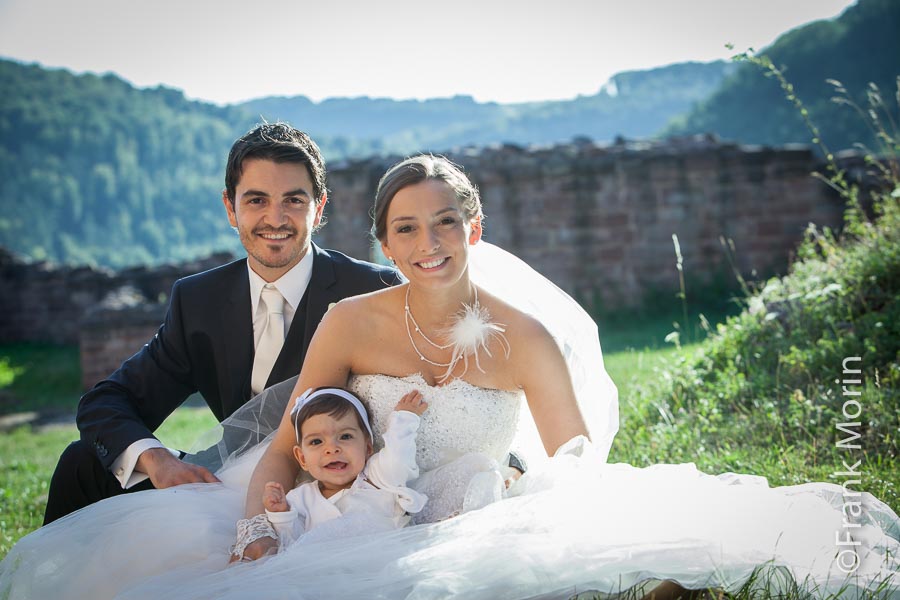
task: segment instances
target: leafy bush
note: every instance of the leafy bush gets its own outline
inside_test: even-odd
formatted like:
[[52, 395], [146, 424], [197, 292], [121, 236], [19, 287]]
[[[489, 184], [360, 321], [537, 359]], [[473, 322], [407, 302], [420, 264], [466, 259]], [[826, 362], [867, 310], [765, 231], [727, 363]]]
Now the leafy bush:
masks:
[[863, 447], [879, 455], [896, 456], [898, 452], [896, 398], [892, 391], [900, 381], [900, 202], [889, 196], [879, 205], [879, 218], [847, 229], [839, 240], [832, 232], [810, 228], [800, 253], [803, 258], [795, 263], [787, 276], [770, 280], [749, 301], [748, 309], [722, 324], [691, 365], [674, 377], [671, 392], [676, 409], [699, 410], [701, 428], [714, 427], [717, 420], [712, 414], [704, 415], [703, 406], [716, 406], [716, 412], [732, 414], [762, 428], [763, 438], [769, 438], [773, 427], [787, 443], [809, 443], [833, 438], [835, 424], [844, 421], [841, 379], [845, 357], [861, 357], [861, 362], [847, 365], [852, 368], [861, 365], [864, 387], [860, 401], [864, 406]]
[[[644, 462], [692, 460], [711, 472], [732, 469], [765, 475], [776, 484], [797, 483], [814, 478], [826, 478], [841, 468], [841, 460], [850, 456], [836, 442], [849, 437], [837, 424], [857, 421], [859, 455], [869, 476], [862, 486], [897, 507], [900, 478], [893, 467], [900, 453], [900, 414], [896, 390], [900, 381], [900, 180], [897, 158], [900, 153], [900, 138], [876, 87], [870, 89], [868, 110], [859, 109], [839, 83], [833, 81], [840, 103], [849, 104], [869, 119], [879, 144], [879, 155], [869, 151], [865, 159], [882, 185], [871, 196], [871, 217], [861, 209], [860, 192], [823, 145], [823, 153], [831, 163], [826, 179], [848, 202], [841, 235], [811, 225], [788, 275], [762, 283], [747, 297], [745, 310], [723, 322], [691, 355], [683, 355], [658, 372], [658, 381], [648, 384], [642, 394], [652, 400], [622, 414], [638, 422], [628, 430], [638, 432], [628, 459]], [[790, 100], [803, 112], [803, 106], [783, 76], [766, 58], [747, 58], [777, 76]], [[845, 366], [862, 371], [861, 375], [843, 375], [846, 358], [859, 357]], [[847, 399], [859, 400], [860, 410], [853, 405], [843, 406]], [[846, 396], [845, 391], [860, 391], [860, 396]], [[900, 77], [896, 96], [900, 104]], [[858, 378], [859, 385], [844, 383]]]

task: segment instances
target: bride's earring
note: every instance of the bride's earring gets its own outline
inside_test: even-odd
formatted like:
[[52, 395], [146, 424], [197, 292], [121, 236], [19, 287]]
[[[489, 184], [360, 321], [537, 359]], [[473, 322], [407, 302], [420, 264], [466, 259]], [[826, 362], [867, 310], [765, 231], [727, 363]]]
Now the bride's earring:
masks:
[[482, 236], [483, 231], [482, 229], [481, 218], [477, 216], [471, 223], [471, 231], [469, 237], [469, 245], [473, 245], [480, 241]]

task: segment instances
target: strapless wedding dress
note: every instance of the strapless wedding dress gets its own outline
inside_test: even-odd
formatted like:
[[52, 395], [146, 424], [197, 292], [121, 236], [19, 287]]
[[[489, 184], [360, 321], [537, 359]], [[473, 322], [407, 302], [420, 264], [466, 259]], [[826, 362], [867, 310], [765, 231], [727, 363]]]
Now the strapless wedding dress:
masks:
[[[842, 514], [842, 487], [820, 483], [771, 489], [759, 476], [705, 475], [690, 464], [635, 468], [624, 464], [605, 465], [585, 438], [572, 439], [550, 460], [525, 474], [500, 500], [467, 512], [462, 505], [475, 480], [483, 485], [510, 448], [524, 400], [523, 394], [479, 388], [458, 379], [442, 387], [429, 387], [419, 375], [402, 378], [368, 375], [352, 377], [350, 387], [367, 401], [377, 436], [398, 399], [410, 389], [420, 389], [429, 404], [418, 433], [417, 458], [423, 476], [410, 485], [430, 496], [431, 521], [459, 511], [460, 515], [389, 532], [367, 532], [364, 523], [335, 521], [314, 530], [284, 552], [264, 560], [227, 566], [227, 550], [242, 512], [245, 485], [261, 449], [222, 469], [222, 485], [188, 486], [116, 497], [75, 513], [22, 539], [0, 566], [0, 598], [322, 598], [567, 598], [590, 589], [613, 594], [648, 581], [674, 579], [686, 587], [737, 589], [757, 570], [770, 591], [800, 583], [816, 597], [843, 590], [847, 597], [868, 597], [864, 591], [887, 581], [886, 597], [900, 597], [899, 567], [900, 522], [891, 509], [866, 493], [861, 498], [863, 513], [857, 518]], [[861, 559], [849, 577], [834, 558], [850, 547]], [[857, 546], [837, 546], [848, 532]]]

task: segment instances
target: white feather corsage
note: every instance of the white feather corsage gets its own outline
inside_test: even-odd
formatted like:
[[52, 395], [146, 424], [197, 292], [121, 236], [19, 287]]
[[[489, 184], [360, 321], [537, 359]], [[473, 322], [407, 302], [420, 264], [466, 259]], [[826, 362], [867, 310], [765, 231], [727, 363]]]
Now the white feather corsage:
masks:
[[452, 348], [452, 357], [447, 370], [439, 381], [444, 382], [450, 377], [457, 364], [462, 360], [464, 365], [463, 374], [469, 369], [469, 356], [473, 356], [476, 367], [480, 372], [485, 373], [480, 364], [479, 351], [483, 351], [487, 356], [492, 357], [489, 347], [490, 340], [497, 340], [508, 359], [510, 351], [510, 346], [504, 335], [506, 329], [504, 324], [491, 322], [491, 316], [488, 310], [478, 303], [477, 297], [472, 305], [464, 304], [455, 321], [444, 333], [443, 337], [449, 341]]

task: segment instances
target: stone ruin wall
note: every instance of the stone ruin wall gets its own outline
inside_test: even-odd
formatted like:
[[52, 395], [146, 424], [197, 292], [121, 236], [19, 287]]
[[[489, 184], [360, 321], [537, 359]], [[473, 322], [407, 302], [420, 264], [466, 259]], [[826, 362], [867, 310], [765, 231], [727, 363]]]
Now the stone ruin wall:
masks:
[[[484, 237], [519, 256], [594, 311], [634, 306], [649, 293], [663, 293], [674, 300], [678, 285], [672, 234], [678, 235], [687, 277], [698, 281], [726, 271], [727, 260], [719, 237], [734, 240], [736, 264], [745, 276], [783, 272], [808, 223], [838, 226], [844, 205], [824, 184], [809, 175], [821, 166], [807, 147], [774, 148], [746, 147], [698, 138], [660, 143], [625, 143], [603, 147], [588, 142], [534, 149], [505, 146], [449, 154], [450, 158], [462, 165], [481, 191], [486, 216]], [[231, 256], [223, 254], [185, 265], [127, 269], [117, 273], [87, 268], [51, 268], [44, 264], [26, 264], [7, 255], [0, 256], [0, 341], [38, 341], [80, 344], [84, 388], [102, 379], [151, 338], [163, 319], [166, 299], [175, 279], [229, 261]], [[394, 160], [382, 158], [330, 165], [328, 223], [316, 236], [317, 243], [362, 258], [370, 257], [369, 229], [372, 200], [378, 180]]]
[[[783, 272], [807, 225], [839, 226], [844, 203], [821, 182], [809, 175], [821, 166], [807, 147], [783, 148], [747, 147], [699, 139], [601, 147], [587, 143], [532, 150], [509, 146], [448, 155], [462, 165], [481, 191], [485, 214], [485, 238], [516, 254], [592, 310], [612, 310], [637, 304], [650, 292], [663, 291], [670, 298], [679, 290], [672, 234], [678, 235], [687, 278], [700, 281], [731, 271], [719, 238], [734, 240], [734, 261], [745, 277]], [[370, 160], [329, 170], [330, 207], [326, 208], [329, 223], [319, 234], [318, 242], [360, 257], [368, 255], [369, 214], [377, 182], [392, 160]]]
[[83, 387], [87, 389], [108, 375], [152, 337], [164, 318], [166, 302], [172, 286], [177, 279], [224, 263], [232, 259], [230, 254], [222, 253], [188, 263], [155, 267], [136, 267], [116, 272], [88, 267], [57, 267], [44, 263], [27, 263], [0, 249], [0, 342], [48, 342], [58, 344], [79, 344]]
[[107, 377], [120, 366], [122, 362], [137, 352], [155, 335], [165, 317], [166, 303], [129, 304], [125, 306], [105, 306], [98, 310], [89, 310], [82, 320], [78, 339], [82, 389], [87, 390]]

